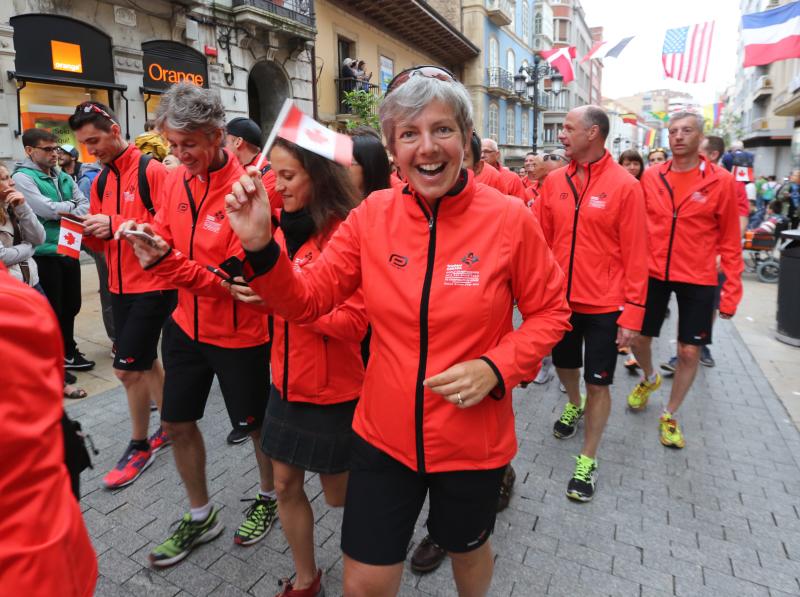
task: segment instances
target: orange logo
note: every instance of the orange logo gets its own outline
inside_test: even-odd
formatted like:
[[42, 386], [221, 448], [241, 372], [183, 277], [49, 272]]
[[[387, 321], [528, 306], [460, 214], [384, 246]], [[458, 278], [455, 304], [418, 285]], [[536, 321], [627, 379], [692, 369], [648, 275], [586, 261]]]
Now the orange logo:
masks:
[[204, 79], [202, 75], [184, 72], [165, 68], [161, 65], [154, 62], [148, 67], [148, 74], [153, 81], [159, 81], [172, 84], [183, 81], [187, 81], [196, 85], [202, 87], [204, 83]]
[[52, 63], [55, 70], [77, 73], [83, 73], [81, 53], [81, 48], [78, 44], [74, 44], [66, 42], [51, 40]]

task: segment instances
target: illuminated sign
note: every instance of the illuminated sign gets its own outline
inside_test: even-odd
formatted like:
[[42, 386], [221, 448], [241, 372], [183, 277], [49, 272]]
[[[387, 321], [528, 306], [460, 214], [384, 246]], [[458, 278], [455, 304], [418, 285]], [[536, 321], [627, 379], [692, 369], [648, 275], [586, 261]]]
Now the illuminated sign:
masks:
[[185, 81], [204, 88], [208, 88], [208, 73], [206, 57], [192, 48], [176, 42], [157, 40], [143, 43], [143, 78], [144, 88], [149, 91], [159, 93], [164, 91], [174, 84]]
[[61, 41], [51, 40], [52, 65], [53, 70], [70, 72], [71, 73], [83, 73], [83, 68], [80, 45]]
[[183, 81], [187, 81], [201, 87], [204, 87], [204, 78], [202, 74], [186, 72], [167, 68], [156, 62], [152, 62], [149, 66], [147, 70], [148, 75], [152, 81], [157, 82], [173, 84]]

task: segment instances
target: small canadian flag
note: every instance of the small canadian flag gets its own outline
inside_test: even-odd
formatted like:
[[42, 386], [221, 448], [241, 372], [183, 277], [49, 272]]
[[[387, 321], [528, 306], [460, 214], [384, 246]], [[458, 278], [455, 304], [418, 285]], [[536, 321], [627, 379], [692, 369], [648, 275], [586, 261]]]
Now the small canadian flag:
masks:
[[352, 163], [353, 142], [350, 136], [339, 134], [319, 123], [296, 107], [291, 99], [287, 98], [284, 103], [265, 145], [256, 167], [260, 168], [261, 164], [266, 157], [276, 136], [279, 136], [306, 149], [349, 168]]
[[77, 221], [62, 217], [57, 249], [57, 253], [76, 259], [80, 257], [80, 252], [84, 225]]
[[733, 171], [735, 180], [738, 182], [750, 182], [754, 180], [753, 169], [745, 166], [734, 166]]

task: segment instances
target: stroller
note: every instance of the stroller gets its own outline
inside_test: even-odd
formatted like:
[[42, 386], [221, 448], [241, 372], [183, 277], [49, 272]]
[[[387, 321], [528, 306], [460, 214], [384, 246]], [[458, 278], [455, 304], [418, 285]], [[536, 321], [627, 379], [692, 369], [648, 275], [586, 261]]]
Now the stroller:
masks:
[[760, 281], [766, 283], [777, 283], [779, 277], [780, 267], [776, 249], [780, 233], [788, 228], [789, 224], [788, 220], [779, 222], [776, 226], [773, 234], [762, 230], [746, 230], [743, 242], [743, 259], [746, 272], [755, 272]]

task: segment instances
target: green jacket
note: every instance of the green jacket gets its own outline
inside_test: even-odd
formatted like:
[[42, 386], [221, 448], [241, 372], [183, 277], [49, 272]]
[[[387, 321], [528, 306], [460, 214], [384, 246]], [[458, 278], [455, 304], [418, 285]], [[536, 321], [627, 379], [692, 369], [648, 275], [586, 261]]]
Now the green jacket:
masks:
[[[53, 202], [72, 200], [75, 183], [71, 176], [56, 168], [58, 189], [54, 178], [40, 170], [23, 166], [15, 169], [14, 173], [23, 173], [33, 180], [41, 194]], [[36, 247], [35, 255], [56, 255], [60, 231], [60, 219], [49, 220], [38, 217], [45, 230], [45, 242]]]

